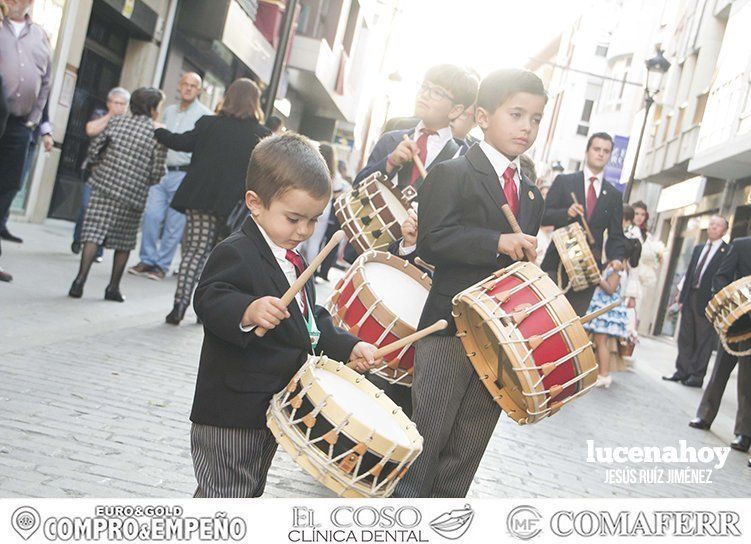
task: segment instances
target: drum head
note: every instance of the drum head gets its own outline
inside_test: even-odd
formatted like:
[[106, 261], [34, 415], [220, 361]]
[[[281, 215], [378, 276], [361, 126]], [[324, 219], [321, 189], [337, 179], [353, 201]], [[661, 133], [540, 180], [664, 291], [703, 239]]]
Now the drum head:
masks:
[[386, 205], [393, 215], [399, 225], [408, 219], [408, 211], [404, 206], [401, 200], [392, 192], [393, 190], [380, 181], [375, 181], [379, 191], [383, 196]]
[[334, 373], [322, 368], [314, 368], [313, 374], [326, 394], [330, 395], [355, 418], [365, 423], [382, 436], [393, 443], [409, 448], [412, 442], [407, 434], [390, 412], [376, 402], [365, 392], [350, 381]]
[[425, 286], [406, 274], [398, 268], [379, 262], [365, 262], [364, 271], [365, 278], [374, 294], [380, 299], [385, 306], [414, 329], [417, 329], [422, 311], [429, 293]]

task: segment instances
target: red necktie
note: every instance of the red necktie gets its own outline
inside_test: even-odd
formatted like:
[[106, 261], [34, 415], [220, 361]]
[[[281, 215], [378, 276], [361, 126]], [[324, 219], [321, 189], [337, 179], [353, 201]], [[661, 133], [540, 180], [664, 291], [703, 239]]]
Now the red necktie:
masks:
[[[416, 142], [418, 149], [418, 157], [426, 167], [427, 147], [428, 136], [436, 134], [438, 132], [424, 128], [423, 128], [420, 135], [417, 139]], [[416, 165], [413, 165], [410, 181], [410, 185], [412, 185], [421, 177]]]
[[593, 176], [589, 180], [590, 182], [587, 194], [586, 202], [586, 206], [587, 220], [590, 221], [597, 202], [597, 195], [595, 189], [594, 184], [597, 178]]
[[[287, 250], [286, 253], [285, 258], [294, 265], [296, 271], [296, 275], [299, 277], [305, 269], [303, 261], [301, 256], [295, 252], [291, 250]], [[307, 310], [307, 308], [305, 291], [304, 287], [301, 292], [302, 300], [302, 312], [305, 317]]]
[[513, 163], [503, 173], [504, 184], [503, 188], [506, 200], [514, 215], [518, 217], [519, 203], [518, 192], [514, 178], [515, 170]]

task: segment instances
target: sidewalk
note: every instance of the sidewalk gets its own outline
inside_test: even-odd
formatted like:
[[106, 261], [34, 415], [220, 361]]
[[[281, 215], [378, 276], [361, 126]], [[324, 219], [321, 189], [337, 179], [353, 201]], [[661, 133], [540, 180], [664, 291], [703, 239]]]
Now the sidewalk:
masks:
[[[123, 281], [124, 305], [101, 300], [111, 267], [111, 254], [107, 251], [104, 263], [94, 266], [82, 300], [69, 299], [66, 292], [77, 270], [78, 257], [69, 252], [71, 224], [52, 220], [42, 225], [12, 223], [11, 230], [25, 239], [24, 245], [3, 244], [2, 266], [16, 277], [12, 284], [0, 284], [0, 475], [0, 497], [187, 497], [195, 486], [189, 448], [189, 416], [202, 333], [191, 310], [180, 328], [166, 325], [163, 320], [172, 305], [175, 277], [159, 282], [128, 276]], [[606, 465], [587, 463], [587, 440], [594, 440], [597, 446], [677, 446], [680, 439], [692, 446], [726, 446], [731, 438], [735, 406], [735, 381], [729, 382], [723, 406], [710, 434], [686, 426], [695, 413], [702, 391], [662, 381], [659, 376], [671, 373], [676, 349], [664, 340], [644, 339], [636, 350], [634, 371], [616, 374], [611, 389], [594, 391], [553, 417], [534, 426], [520, 427], [502, 415], [469, 495], [473, 497], [556, 497], [560, 496], [627, 497], [747, 496], [751, 477], [746, 455], [731, 451], [724, 468], [712, 472], [712, 484], [605, 484]], [[332, 494], [305, 474], [280, 449], [271, 468], [266, 495], [270, 497], [326, 497]], [[319, 285], [319, 296], [326, 297], [331, 285]]]

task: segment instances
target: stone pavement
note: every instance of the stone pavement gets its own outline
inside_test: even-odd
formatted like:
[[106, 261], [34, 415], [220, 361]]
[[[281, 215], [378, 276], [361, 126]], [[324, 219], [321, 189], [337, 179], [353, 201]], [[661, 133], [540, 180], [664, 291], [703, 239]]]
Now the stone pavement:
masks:
[[[179, 328], [165, 325], [162, 318], [170, 310], [175, 277], [159, 282], [127, 276], [123, 284], [125, 305], [101, 300], [111, 266], [109, 253], [105, 262], [94, 266], [83, 300], [71, 300], [65, 295], [77, 268], [78, 258], [69, 252], [71, 224], [52, 220], [40, 226], [13, 222], [10, 229], [27, 240], [23, 245], [3, 244], [2, 266], [17, 277], [13, 283], [0, 286], [0, 497], [187, 497], [195, 487], [189, 449], [189, 414], [202, 332], [191, 313]], [[678, 446], [678, 440], [687, 440], [690, 446], [725, 446], [732, 436], [732, 419], [735, 408], [735, 381], [730, 382], [722, 410], [710, 433], [687, 428], [700, 398], [700, 391], [661, 381], [659, 375], [671, 372], [675, 351], [668, 341], [645, 338], [636, 350], [634, 370], [617, 374], [610, 390], [595, 390], [552, 418], [525, 428], [502, 416], [469, 495], [473, 497], [747, 497], [751, 475], [746, 455], [731, 451], [724, 469], [712, 471], [712, 484], [604, 484], [606, 465], [587, 463], [587, 439], [599, 446]], [[328, 497], [332, 494], [305, 474], [280, 450], [270, 471], [267, 497]], [[320, 285], [321, 297], [331, 287]]]

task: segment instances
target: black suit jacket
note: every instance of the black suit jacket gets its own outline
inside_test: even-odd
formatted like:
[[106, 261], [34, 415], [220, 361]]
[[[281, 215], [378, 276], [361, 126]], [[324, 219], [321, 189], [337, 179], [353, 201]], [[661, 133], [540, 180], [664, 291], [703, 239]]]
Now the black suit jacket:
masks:
[[[355, 187], [363, 180], [375, 172], [380, 172], [386, 175], [386, 165], [388, 156], [399, 144], [403, 139], [403, 135], [408, 135], [411, 139], [415, 139], [415, 127], [407, 129], [390, 131], [384, 134], [375, 145], [364, 168], [357, 175], [353, 183]], [[430, 164], [425, 168], [429, 173], [434, 166], [442, 162], [453, 158], [460, 149], [460, 145], [453, 138], [448, 140], [444, 147]], [[409, 186], [414, 163], [410, 162], [402, 165], [400, 169], [392, 172], [391, 177], [397, 176], [397, 186], [401, 188]]]
[[184, 213], [186, 209], [194, 209], [209, 212], [220, 217], [227, 217], [235, 205], [245, 192], [245, 179], [251, 153], [260, 140], [271, 134], [268, 129], [253, 119], [242, 120], [220, 115], [206, 115], [199, 119], [192, 130], [182, 133], [174, 133], [162, 128], [155, 130], [155, 138], [170, 149], [192, 153], [191, 161], [186, 174], [171, 203], [172, 208]]
[[751, 275], [751, 237], [742, 237], [732, 241], [728, 247], [724, 257], [712, 279], [712, 288], [714, 294], [734, 281], [747, 276]]
[[[609, 260], [623, 260], [626, 255], [625, 242], [622, 223], [623, 202], [621, 193], [611, 184], [603, 180], [601, 190], [591, 220], [587, 221], [595, 241], [592, 250], [599, 263], [602, 255], [604, 232], [608, 230], [608, 237], [605, 249]], [[581, 217], [570, 218], [567, 212], [573, 201], [571, 193], [575, 193], [580, 204], [586, 208], [584, 172], [580, 171], [570, 174], [561, 174], [556, 177], [546, 197], [545, 210], [542, 221], [542, 226], [553, 226], [556, 230], [574, 222], [581, 222]], [[547, 271], [555, 271], [560, 261], [560, 257], [554, 243], [550, 244], [540, 267]]]
[[[709, 301], [712, 297], [713, 278], [717, 272], [725, 257], [728, 245], [723, 241], [720, 247], [706, 266], [699, 285], [697, 301], [698, 306], [697, 310], [703, 315], [705, 309]], [[700, 256], [706, 244], [702, 244], [695, 247], [684, 279], [679, 301], [685, 305], [689, 302], [689, 293], [691, 292]]]
[[[510, 257], [498, 254], [497, 248], [500, 235], [513, 232], [500, 207], [507, 202], [498, 176], [479, 145], [474, 145], [465, 155], [438, 165], [430, 172], [420, 191], [420, 204], [418, 210], [418, 222], [419, 226], [417, 252], [422, 259], [435, 266], [432, 286], [420, 319], [420, 329], [440, 319], [446, 319], [450, 326], [440, 334], [453, 334], [457, 331], [451, 313], [451, 299], [458, 293], [513, 262]], [[520, 207], [518, 221], [523, 232], [533, 236], [537, 234], [544, 209], [544, 202], [538, 189], [527, 179], [523, 177], [519, 192]]]
[[[272, 395], [283, 388], [305, 361], [311, 347], [304, 320], [298, 305], [293, 302], [288, 308], [291, 316], [260, 339], [254, 332], [241, 332], [239, 325], [246, 307], [256, 299], [268, 295], [280, 297], [289, 287], [289, 283], [255, 222], [248, 217], [240, 229], [216, 246], [206, 264], [194, 297], [194, 308], [204, 325], [204, 335], [191, 418], [196, 423], [225, 427], [266, 428], [266, 412]], [[358, 339], [333, 325], [330, 314], [323, 307], [315, 306], [316, 322], [321, 333], [317, 350], [336, 360], [346, 362]], [[315, 284], [311, 281], [305, 286], [308, 300], [315, 304]]]

